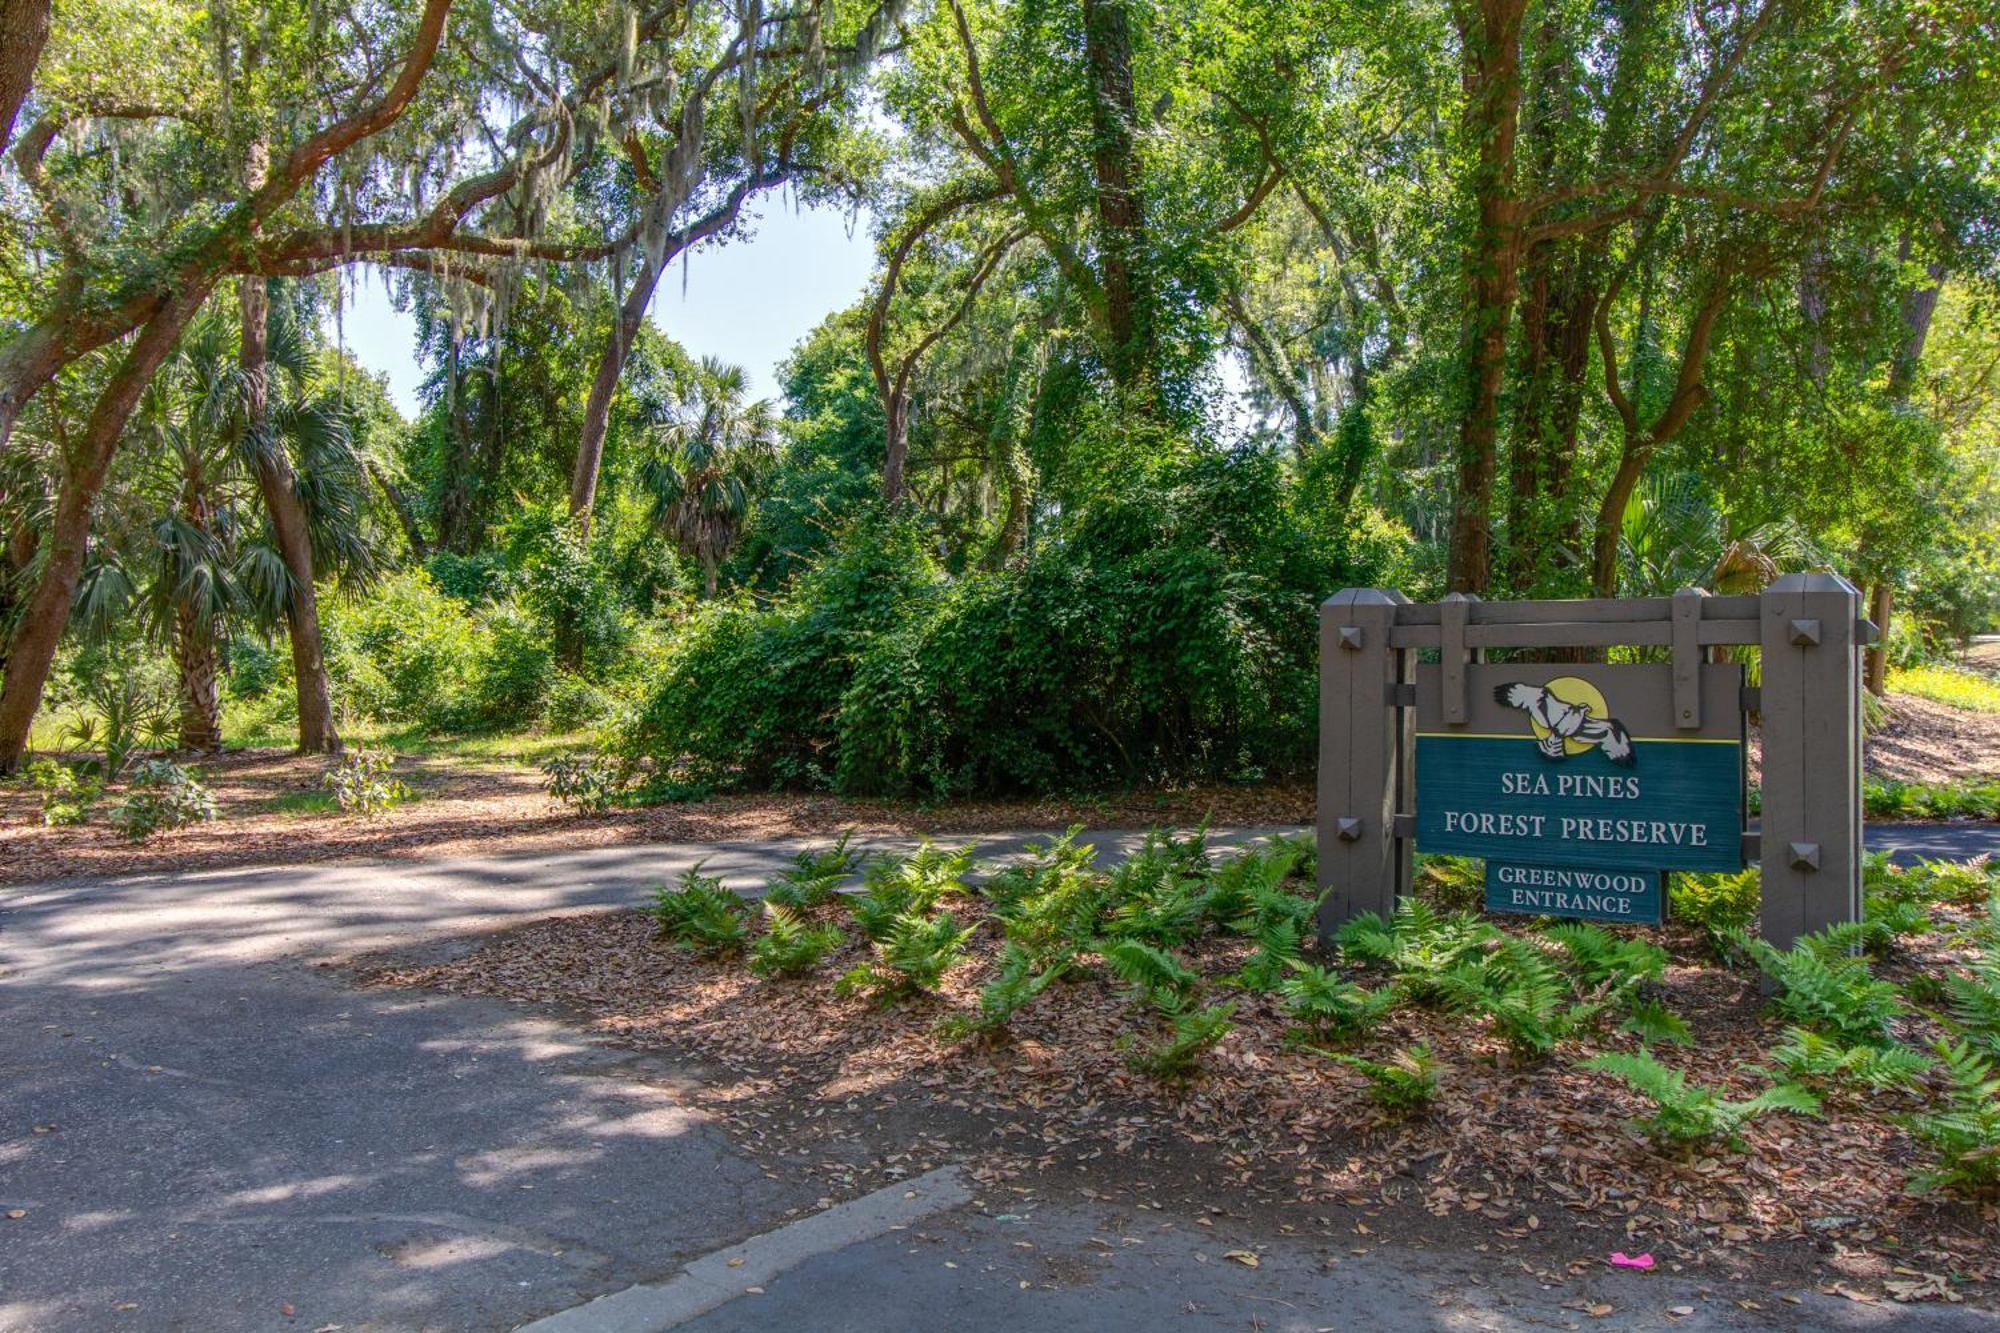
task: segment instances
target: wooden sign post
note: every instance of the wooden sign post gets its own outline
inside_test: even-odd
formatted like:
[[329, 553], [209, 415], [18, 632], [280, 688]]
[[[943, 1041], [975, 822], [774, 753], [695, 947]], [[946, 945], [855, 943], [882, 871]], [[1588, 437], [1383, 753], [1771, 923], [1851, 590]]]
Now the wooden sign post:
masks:
[[[1784, 575], [1759, 597], [1713, 597], [1692, 588], [1667, 598], [1505, 603], [1458, 597], [1420, 606], [1389, 590], [1346, 589], [1321, 607], [1321, 740], [1318, 819], [1323, 931], [1363, 911], [1387, 915], [1410, 883], [1413, 849], [1486, 858], [1488, 909], [1638, 923], [1662, 919], [1666, 873], [1761, 867], [1763, 937], [1786, 948], [1798, 935], [1859, 916], [1861, 902], [1860, 649], [1872, 637], [1853, 587], [1832, 574]], [[1563, 666], [1487, 663], [1492, 648], [1602, 648], [1624, 645], [1664, 649], [1667, 663]], [[1753, 711], [1763, 717], [1763, 827], [1761, 836], [1744, 831], [1744, 718]], [[1749, 688], [1742, 666], [1710, 662], [1712, 648], [1759, 645], [1764, 683]]]

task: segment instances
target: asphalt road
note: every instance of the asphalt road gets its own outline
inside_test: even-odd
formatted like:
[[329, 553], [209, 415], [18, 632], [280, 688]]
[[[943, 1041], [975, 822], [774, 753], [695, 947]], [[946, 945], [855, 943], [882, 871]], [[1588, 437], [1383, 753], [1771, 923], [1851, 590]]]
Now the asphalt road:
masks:
[[[502, 1002], [356, 989], [319, 961], [375, 948], [442, 939], [555, 912], [625, 904], [700, 859], [738, 885], [759, 881], [798, 849], [798, 842], [633, 848], [423, 863], [337, 864], [64, 882], [0, 895], [0, 1330], [503, 1329], [675, 1275], [689, 1261], [819, 1213], [813, 1191], [773, 1179], [677, 1097], [683, 1074]], [[1305, 1243], [1274, 1238], [1258, 1270], [1224, 1260], [1222, 1240], [1168, 1214], [1124, 1219], [1073, 1206], [1038, 1211], [1031, 1238], [967, 1200], [911, 1230], [828, 1240], [749, 1292], [692, 1317], [699, 1328], [1139, 1328], [1175, 1318], [1197, 1326], [1434, 1328], [1560, 1326], [1585, 1286], [1644, 1323], [1683, 1303], [1718, 1328], [1746, 1326], [1735, 1303], [1671, 1279], [1606, 1278], [1550, 1290], [1467, 1257], [1382, 1248], [1332, 1267]], [[1879, 1311], [1811, 1296], [1779, 1313], [1796, 1325], [1990, 1327], [1963, 1310]], [[1922, 855], [1967, 855], [2000, 847], [2000, 829], [1872, 832]], [[1007, 855], [1025, 838], [982, 839], [985, 855]], [[1099, 838], [1108, 853], [1137, 837]]]

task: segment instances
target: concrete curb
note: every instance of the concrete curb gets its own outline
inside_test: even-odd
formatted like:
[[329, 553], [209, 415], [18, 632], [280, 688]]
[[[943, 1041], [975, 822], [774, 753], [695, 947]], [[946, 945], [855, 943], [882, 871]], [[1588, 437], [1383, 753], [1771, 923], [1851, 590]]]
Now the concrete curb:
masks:
[[746, 1295], [747, 1288], [760, 1286], [809, 1259], [871, 1239], [932, 1214], [965, 1205], [972, 1198], [956, 1166], [947, 1166], [900, 1184], [890, 1186], [686, 1263], [681, 1272], [662, 1283], [634, 1286], [523, 1326], [519, 1333], [651, 1333], [672, 1328]]

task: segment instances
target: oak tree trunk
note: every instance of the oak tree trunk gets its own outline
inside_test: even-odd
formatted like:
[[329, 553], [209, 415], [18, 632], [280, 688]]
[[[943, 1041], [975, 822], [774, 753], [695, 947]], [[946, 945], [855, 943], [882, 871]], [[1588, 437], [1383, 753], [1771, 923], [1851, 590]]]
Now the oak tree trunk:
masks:
[[637, 337], [665, 262], [650, 258], [660, 247], [640, 246], [640, 265], [623, 303], [599, 364], [586, 402], [574, 467], [570, 503], [571, 518], [584, 538], [588, 538], [613, 399], [633, 340]]
[[93, 512], [119, 440], [148, 383], [212, 288], [213, 276], [194, 281], [169, 297], [143, 327], [101, 391], [65, 462], [57, 503], [46, 535], [47, 556], [40, 579], [28, 597], [7, 646], [5, 684], [0, 686], [0, 775], [18, 770], [79, 579], [88, 547]]
[[51, 0], [0, 0], [0, 150], [9, 144], [19, 109], [31, 89], [35, 67], [48, 36]]
[[1866, 649], [1864, 657], [1864, 682], [1867, 689], [1878, 697], [1887, 696], [1888, 638], [1894, 600], [1894, 585], [1888, 578], [1882, 578], [1875, 581], [1869, 601], [1869, 618], [1877, 629], [1877, 640]]
[[1136, 142], [1137, 109], [1132, 64], [1132, 38], [1127, 0], [1083, 0], [1085, 58], [1091, 84], [1091, 112], [1094, 143], [1092, 159], [1100, 250], [1099, 270], [1104, 296], [1110, 372], [1120, 390], [1145, 393], [1153, 367], [1152, 303], [1145, 278], [1145, 225]]
[[1520, 225], [1514, 191], [1514, 161], [1520, 102], [1521, 23], [1526, 0], [1480, 0], [1478, 20], [1461, 32], [1466, 68], [1468, 137], [1479, 145], [1472, 185], [1477, 215], [1467, 261], [1470, 297], [1464, 330], [1467, 403], [1461, 416], [1447, 579], [1451, 591], [1484, 594], [1491, 584], [1492, 494], [1497, 466], [1498, 419], [1506, 366], [1507, 341], [1517, 292], [1520, 257]]

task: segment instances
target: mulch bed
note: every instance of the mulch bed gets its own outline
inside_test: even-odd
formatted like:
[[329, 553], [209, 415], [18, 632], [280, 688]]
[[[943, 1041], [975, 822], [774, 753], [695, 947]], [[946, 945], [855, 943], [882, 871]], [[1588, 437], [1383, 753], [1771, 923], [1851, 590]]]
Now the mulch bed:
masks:
[[[1166, 1027], [1107, 976], [1060, 981], [1016, 1017], [1005, 1040], [950, 1043], [934, 1034], [940, 1017], [974, 1012], [1000, 939], [976, 898], [951, 902], [961, 920], [982, 919], [971, 962], [952, 971], [939, 997], [890, 1009], [834, 995], [832, 979], [866, 954], [858, 935], [811, 980], [758, 980], [738, 961], [707, 961], [655, 938], [652, 919], [632, 911], [555, 919], [493, 935], [449, 962], [375, 958], [361, 967], [364, 981], [552, 1005], [607, 1040], [667, 1053], [701, 1072], [694, 1098], [776, 1172], [819, 1179], [830, 1197], [862, 1191], [949, 1160], [967, 1159], [991, 1192], [1069, 1190], [1088, 1196], [1255, 1218], [1281, 1231], [1318, 1232], [1364, 1246], [1419, 1235], [1476, 1250], [1552, 1282], [1603, 1263], [1608, 1252], [1651, 1250], [1666, 1269], [1780, 1285], [1815, 1284], [1859, 1300], [1953, 1298], [1990, 1302], [2000, 1270], [2000, 1208], [1905, 1194], [1924, 1152], [1886, 1115], [1921, 1105], [1912, 1095], [1829, 1096], [1824, 1120], [1773, 1114], [1746, 1127], [1740, 1151], [1719, 1142], [1690, 1152], [1656, 1146], [1630, 1125], [1645, 1106], [1614, 1081], [1573, 1067], [1598, 1050], [1632, 1048], [1636, 1039], [1616, 1034], [1568, 1043], [1549, 1059], [1523, 1064], [1479, 1020], [1404, 1008], [1357, 1050], [1377, 1056], [1422, 1038], [1442, 1062], [1438, 1104], [1421, 1120], [1384, 1121], [1356, 1071], [1285, 1044], [1289, 1021], [1274, 998], [1217, 985], [1249, 952], [1244, 941], [1211, 936], [1183, 953], [1217, 998], [1235, 998], [1237, 1026], [1206, 1059], [1202, 1075], [1183, 1085], [1162, 1084], [1128, 1069], [1120, 1035], [1158, 1036]], [[1669, 929], [1653, 934], [1674, 951], [1662, 997], [1695, 1028], [1697, 1048], [1655, 1053], [1742, 1097], [1763, 1085], [1740, 1068], [1763, 1060], [1780, 1027], [1765, 1011], [1755, 976], [1706, 963], [1693, 936]], [[1945, 966], [1945, 935], [1929, 935], [1883, 973]]]

